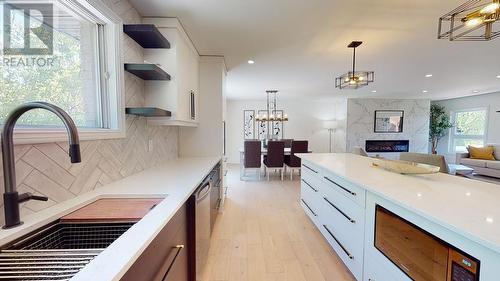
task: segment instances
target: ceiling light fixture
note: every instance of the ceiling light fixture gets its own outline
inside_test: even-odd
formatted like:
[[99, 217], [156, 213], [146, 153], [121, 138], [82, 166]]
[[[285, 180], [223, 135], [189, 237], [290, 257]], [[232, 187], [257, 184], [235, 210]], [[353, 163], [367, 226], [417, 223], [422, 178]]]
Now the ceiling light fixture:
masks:
[[248, 64], [253, 64], [256, 62], [253, 60], [248, 60]]
[[438, 35], [438, 39], [447, 39], [451, 41], [488, 41], [496, 38], [500, 36], [500, 31], [496, 25], [497, 30], [494, 30], [494, 23], [500, 20], [500, 0], [470, 0], [443, 16], [439, 20]]
[[377, 92], [377, 90], [373, 90], [370, 92], [375, 93]]
[[432, 77], [434, 75], [430, 74], [426, 74], [425, 77], [428, 78]]
[[479, 93], [479, 91], [477, 90], [473, 90], [473, 93]]
[[266, 110], [259, 110], [265, 112], [262, 114], [258, 114], [255, 119], [256, 121], [263, 122], [267, 122], [278, 121], [276, 122], [284, 121], [288, 121], [288, 115], [283, 112], [283, 110], [278, 110], [277, 107], [277, 96], [278, 90], [268, 90], [266, 91], [267, 97], [267, 105]]
[[428, 91], [426, 90], [422, 90], [422, 93], [428, 93]]
[[347, 88], [348, 89], [357, 89], [361, 87], [365, 86], [374, 81], [374, 71], [356, 71], [355, 66], [356, 52], [356, 48], [363, 43], [360, 41], [352, 41], [347, 47], [353, 49], [353, 59], [352, 70], [340, 76], [335, 79], [335, 87], [341, 89]]
[[495, 77], [500, 79], [500, 75], [498, 75]]

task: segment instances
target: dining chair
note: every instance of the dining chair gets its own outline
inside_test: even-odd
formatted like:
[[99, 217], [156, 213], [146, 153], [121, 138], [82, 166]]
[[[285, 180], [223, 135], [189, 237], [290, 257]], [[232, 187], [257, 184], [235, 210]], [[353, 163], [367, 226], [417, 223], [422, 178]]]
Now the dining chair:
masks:
[[440, 167], [440, 172], [445, 173], [449, 173], [449, 169], [444, 156], [443, 155], [439, 155], [422, 153], [418, 153], [402, 152], [404, 153], [400, 153], [400, 160], [408, 161], [413, 162], [425, 164], [432, 165]]
[[[293, 170], [296, 169], [300, 172], [301, 163], [301, 159], [294, 154], [299, 153], [307, 153], [308, 151], [308, 141], [306, 140], [302, 140], [298, 141], [294, 140], [292, 143], [291, 148], [290, 155], [286, 155], [285, 158], [285, 168], [290, 168], [290, 180], [293, 180]], [[285, 170], [286, 173], [286, 169]]]
[[292, 146], [293, 139], [282, 139], [282, 140], [285, 144], [285, 148], [291, 148]]
[[259, 180], [260, 180], [261, 174], [261, 141], [259, 140], [245, 140], [244, 145], [244, 160], [243, 173], [242, 177], [246, 175], [246, 170], [249, 169], [256, 169], [258, 173]]
[[273, 168], [280, 171], [281, 179], [283, 182], [284, 170], [284, 145], [285, 145], [283, 141], [268, 141], [267, 150], [267, 155], [264, 156], [264, 160], [265, 170], [267, 177], [268, 182], [269, 180], [269, 168]]

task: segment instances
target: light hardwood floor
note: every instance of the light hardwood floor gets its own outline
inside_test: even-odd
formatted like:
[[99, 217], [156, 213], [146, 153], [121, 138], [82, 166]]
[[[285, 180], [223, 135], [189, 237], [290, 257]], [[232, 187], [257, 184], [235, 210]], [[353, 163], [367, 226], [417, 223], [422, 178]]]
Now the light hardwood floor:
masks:
[[239, 167], [232, 166], [228, 174], [229, 189], [224, 212], [220, 214], [214, 228], [208, 262], [204, 272], [204, 281], [230, 281], [242, 280], [247, 281], [302, 280], [313, 281], [330, 280], [334, 281], [355, 280], [306, 215], [299, 204], [300, 184], [298, 178], [293, 181], [286, 180], [282, 183], [276, 175], [269, 181], [239, 181]]

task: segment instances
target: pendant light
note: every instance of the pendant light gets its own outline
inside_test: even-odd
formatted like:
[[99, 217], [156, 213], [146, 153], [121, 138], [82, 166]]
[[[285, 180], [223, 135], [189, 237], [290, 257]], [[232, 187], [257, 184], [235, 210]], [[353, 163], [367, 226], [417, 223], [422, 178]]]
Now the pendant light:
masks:
[[353, 49], [353, 57], [352, 70], [340, 76], [335, 79], [335, 87], [341, 89], [357, 89], [361, 87], [365, 86], [374, 81], [374, 71], [356, 71], [355, 67], [356, 59], [356, 48], [360, 46], [363, 43], [360, 41], [352, 41], [347, 47]]
[[500, 16], [500, 0], [470, 0], [443, 16], [439, 19], [438, 34], [438, 39], [447, 39], [451, 41], [488, 41], [496, 38], [500, 36], [499, 22]]

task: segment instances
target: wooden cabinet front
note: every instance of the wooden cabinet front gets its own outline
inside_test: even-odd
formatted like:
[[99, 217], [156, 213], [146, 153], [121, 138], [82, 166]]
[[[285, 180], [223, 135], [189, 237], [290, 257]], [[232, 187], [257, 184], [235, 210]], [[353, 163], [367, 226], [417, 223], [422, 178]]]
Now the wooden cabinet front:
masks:
[[187, 209], [185, 204], [174, 216], [160, 232], [121, 279], [123, 281], [135, 281], [139, 280], [144, 281], [188, 281], [188, 256], [187, 229]]

